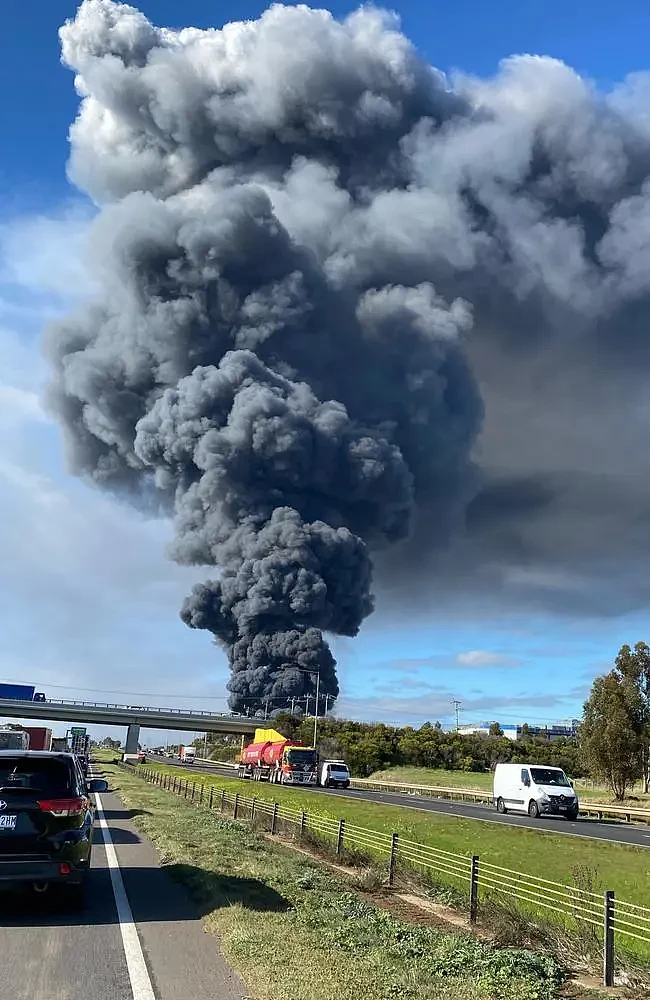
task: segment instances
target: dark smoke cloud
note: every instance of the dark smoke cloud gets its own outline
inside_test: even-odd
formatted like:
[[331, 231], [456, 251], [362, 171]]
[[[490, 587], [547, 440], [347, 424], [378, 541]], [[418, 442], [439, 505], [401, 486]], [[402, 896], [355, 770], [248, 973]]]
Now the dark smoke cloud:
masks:
[[[312, 690], [316, 667], [329, 694], [337, 694], [333, 660], [320, 631], [353, 636], [372, 609], [372, 567], [381, 590], [397, 595], [498, 594], [537, 606], [579, 610], [625, 609], [650, 599], [645, 569], [650, 483], [646, 389], [650, 357], [650, 130], [644, 76], [605, 97], [556, 60], [526, 56], [506, 60], [493, 80], [447, 79], [422, 61], [390, 15], [366, 7], [339, 23], [325, 11], [275, 5], [258, 20], [211, 31], [157, 29], [135, 9], [106, 0], [87, 0], [61, 32], [64, 62], [74, 70], [82, 107], [71, 132], [70, 178], [102, 206], [92, 237], [101, 295], [50, 333], [47, 347], [55, 372], [49, 400], [64, 426], [71, 469], [144, 504], [156, 500], [175, 520], [174, 559], [217, 568], [215, 579], [196, 588], [181, 611], [189, 626], [210, 630], [230, 655], [232, 705], [269, 697], [282, 701]], [[593, 580], [611, 580], [609, 598]]]
[[[473, 491], [469, 453], [481, 421], [481, 401], [463, 354], [462, 334], [471, 324], [470, 309], [460, 298], [445, 302], [428, 280], [351, 283], [281, 218], [273, 196], [293, 198], [291, 186], [313, 184], [336, 200], [341, 224], [371, 197], [371, 185], [406, 186], [409, 161], [399, 155], [399, 142], [426, 114], [442, 122], [462, 105], [377, 13], [363, 12], [341, 26], [323, 12], [277, 7], [253, 25], [230, 25], [222, 32], [160, 32], [132, 7], [90, 0], [62, 31], [64, 61], [75, 69], [83, 106], [72, 131], [71, 177], [104, 205], [93, 236], [104, 294], [51, 333], [48, 346], [57, 374], [49, 398], [64, 424], [72, 469], [148, 503], [153, 483], [176, 528], [171, 554], [178, 562], [217, 567], [218, 577], [195, 588], [180, 612], [188, 626], [210, 630], [228, 652], [233, 673], [229, 686], [232, 707], [241, 708], [269, 698], [277, 704], [313, 690], [316, 669], [324, 694], [338, 694], [333, 658], [321, 631], [353, 637], [372, 608], [372, 554], [408, 538], [418, 504], [439, 503], [438, 536]], [[337, 208], [321, 205], [320, 226]]]

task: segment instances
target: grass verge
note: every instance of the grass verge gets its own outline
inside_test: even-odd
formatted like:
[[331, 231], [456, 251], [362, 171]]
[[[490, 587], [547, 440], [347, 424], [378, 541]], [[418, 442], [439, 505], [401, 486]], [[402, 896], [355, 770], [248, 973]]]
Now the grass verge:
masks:
[[208, 930], [218, 933], [224, 954], [245, 979], [256, 1000], [345, 1000], [362, 995], [365, 1000], [392, 1000], [398, 996], [414, 1000], [526, 1000], [545, 1000], [558, 996], [563, 977], [562, 969], [552, 956], [518, 948], [498, 948], [465, 934], [452, 934], [435, 927], [399, 921], [390, 911], [374, 906], [367, 893], [350, 891], [350, 884], [319, 865], [257, 835], [246, 825], [192, 806], [125, 771], [106, 766], [113, 786], [127, 807], [143, 811], [134, 820], [152, 840], [170, 874], [185, 884], [205, 915]]
[[[448, 788], [457, 788], [482, 791], [492, 791], [493, 778], [492, 773], [455, 771], [418, 767], [399, 766], [375, 772], [370, 776], [373, 781], [392, 781]], [[579, 796], [585, 801], [599, 802], [606, 804], [613, 802], [612, 792], [605, 787], [583, 779], [577, 779], [575, 783]], [[626, 802], [639, 808], [650, 807], [650, 795], [643, 793], [641, 783], [631, 790]]]
[[650, 895], [650, 849], [576, 836], [558, 835], [541, 830], [532, 830], [405, 807], [358, 800], [341, 795], [327, 796], [315, 790], [287, 788], [214, 775], [173, 766], [150, 764], [153, 769], [175, 774], [199, 783], [283, 804], [298, 810], [303, 809], [334, 819], [342, 818], [351, 823], [385, 833], [397, 832], [408, 839], [445, 851], [468, 855], [477, 854], [490, 863], [556, 881], [585, 887], [587, 882], [591, 891], [612, 890], [629, 902], [647, 906]]

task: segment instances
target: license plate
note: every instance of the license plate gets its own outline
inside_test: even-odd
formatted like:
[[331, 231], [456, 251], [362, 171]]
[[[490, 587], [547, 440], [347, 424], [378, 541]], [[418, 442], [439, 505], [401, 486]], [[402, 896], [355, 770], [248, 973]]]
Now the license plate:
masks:
[[0, 830], [6, 829], [10, 830], [14, 830], [16, 827], [17, 819], [17, 815], [9, 815], [5, 814], [0, 816]]
[[559, 807], [560, 810], [565, 810], [565, 812], [568, 808], [569, 807], [565, 804], [560, 804]]

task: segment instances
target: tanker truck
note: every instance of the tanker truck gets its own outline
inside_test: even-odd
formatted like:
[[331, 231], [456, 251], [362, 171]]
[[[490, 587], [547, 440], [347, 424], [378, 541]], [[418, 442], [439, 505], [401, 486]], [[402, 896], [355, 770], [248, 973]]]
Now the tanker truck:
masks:
[[287, 785], [316, 785], [318, 778], [318, 755], [316, 749], [298, 741], [289, 740], [273, 729], [256, 729], [254, 742], [242, 750], [238, 763], [238, 777]]

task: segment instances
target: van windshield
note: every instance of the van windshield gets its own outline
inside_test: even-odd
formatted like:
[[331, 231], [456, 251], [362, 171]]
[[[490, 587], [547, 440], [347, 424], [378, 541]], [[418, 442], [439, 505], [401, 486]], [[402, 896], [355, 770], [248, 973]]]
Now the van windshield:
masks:
[[562, 787], [571, 787], [570, 781], [561, 769], [548, 768], [531, 767], [530, 770], [533, 782], [538, 785], [548, 785]]

